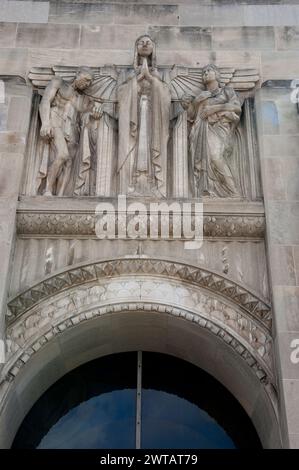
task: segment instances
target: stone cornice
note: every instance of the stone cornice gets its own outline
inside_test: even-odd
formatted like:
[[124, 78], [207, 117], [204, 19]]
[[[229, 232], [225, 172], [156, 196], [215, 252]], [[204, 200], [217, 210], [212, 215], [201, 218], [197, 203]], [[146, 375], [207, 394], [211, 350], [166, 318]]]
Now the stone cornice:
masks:
[[[117, 202], [116, 198], [101, 199], [97, 198], [80, 198], [76, 199], [64, 198], [52, 198], [36, 197], [34, 198], [22, 198], [19, 204], [17, 215], [17, 234], [21, 237], [67, 237], [96, 238], [95, 229], [96, 216], [95, 211], [97, 204], [103, 202], [112, 204], [115, 208], [116, 222], [118, 219]], [[265, 219], [263, 205], [259, 203], [220, 201], [204, 202], [204, 237], [209, 238], [232, 239], [263, 239], [265, 232]], [[183, 203], [190, 202], [194, 204], [199, 201], [193, 200], [166, 200], [169, 205], [176, 202]], [[165, 201], [159, 201], [137, 200], [142, 202], [148, 207], [151, 202], [161, 203]], [[127, 204], [138, 201], [128, 199]]]

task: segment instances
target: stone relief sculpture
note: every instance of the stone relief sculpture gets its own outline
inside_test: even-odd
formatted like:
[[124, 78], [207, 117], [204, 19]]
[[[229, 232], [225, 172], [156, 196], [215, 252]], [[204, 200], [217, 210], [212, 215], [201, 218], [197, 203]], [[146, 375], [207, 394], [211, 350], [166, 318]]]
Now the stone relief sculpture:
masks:
[[118, 193], [132, 196], [179, 197], [248, 198], [248, 178], [254, 175], [253, 150], [248, 157], [246, 139], [253, 137], [248, 131], [245, 137], [240, 120], [244, 99], [252, 94], [260, 77], [255, 69], [218, 68], [214, 65], [197, 68], [174, 66], [157, 68], [155, 42], [147, 35], [142, 35], [135, 42], [133, 66], [104, 66], [90, 70], [59, 66], [48, 69], [37, 68], [28, 75], [36, 89], [46, 88], [40, 106], [42, 149], [37, 178], [39, 194], [52, 195], [86, 195], [111, 196]]
[[[189, 185], [193, 194], [198, 197], [246, 197], [246, 143], [245, 138], [239, 125], [244, 98], [249, 97], [259, 78], [257, 71], [252, 69], [242, 71], [229, 68], [218, 68], [214, 65], [207, 65], [201, 69], [193, 70], [174, 70], [176, 77], [172, 82], [182, 107], [185, 111], [187, 122], [187, 133]], [[178, 151], [180, 155], [184, 156], [184, 149]], [[179, 121], [183, 122], [182, 116]]]
[[182, 105], [187, 111], [188, 119], [192, 124], [189, 136], [189, 144], [191, 164], [195, 179], [196, 196], [233, 197], [241, 195], [237, 182], [229, 163], [229, 158], [237, 141], [233, 142], [236, 128], [239, 122], [242, 109], [240, 100], [237, 96], [233, 88], [228, 86], [219, 87], [220, 73], [214, 65], [208, 65], [202, 69], [202, 78], [205, 88], [194, 98], [183, 96]]
[[99, 112], [92, 99], [82, 93], [92, 82], [92, 72], [86, 68], [79, 69], [75, 78], [72, 83], [68, 83], [60, 77], [54, 77], [47, 86], [45, 92], [41, 101], [39, 110], [41, 121], [41, 127], [40, 134], [45, 143], [42, 146], [42, 157], [38, 177], [38, 189], [42, 191], [41, 187], [45, 184], [44, 195], [50, 196], [55, 194], [63, 196], [70, 179], [75, 158], [78, 148], [80, 137], [80, 115], [87, 112], [86, 116], [89, 120], [91, 114], [96, 120], [99, 116]]
[[96, 186], [96, 170], [97, 144], [101, 119], [103, 116], [102, 106], [96, 103], [93, 108], [92, 112], [85, 112], [81, 114], [80, 125], [80, 137], [74, 174], [75, 183], [73, 191], [76, 196], [81, 196], [92, 195]]
[[149, 195], [153, 192], [159, 196], [166, 197], [167, 191], [167, 146], [169, 134], [169, 126], [171, 97], [169, 87], [162, 79], [156, 67], [156, 46], [149, 36], [145, 35], [138, 38], [135, 44], [133, 71], [128, 78], [118, 89], [119, 121], [119, 144], [118, 159], [119, 189], [122, 194], [145, 194]]

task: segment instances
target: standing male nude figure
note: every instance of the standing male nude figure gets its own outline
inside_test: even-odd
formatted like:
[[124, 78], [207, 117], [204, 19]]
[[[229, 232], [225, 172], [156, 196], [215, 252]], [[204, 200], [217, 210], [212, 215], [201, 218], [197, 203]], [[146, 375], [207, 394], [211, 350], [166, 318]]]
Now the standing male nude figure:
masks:
[[93, 79], [92, 72], [86, 68], [80, 68], [73, 82], [69, 84], [60, 77], [53, 78], [47, 87], [41, 101], [39, 110], [42, 124], [40, 134], [42, 138], [52, 146], [55, 155], [54, 159], [47, 169], [47, 173], [43, 172], [43, 177], [46, 177], [46, 187], [44, 195], [49, 196], [56, 194], [59, 196], [63, 196], [70, 177], [74, 158], [78, 146], [80, 130], [80, 113], [90, 111], [95, 119], [99, 118], [99, 110], [91, 99], [82, 93], [85, 89], [89, 87]]

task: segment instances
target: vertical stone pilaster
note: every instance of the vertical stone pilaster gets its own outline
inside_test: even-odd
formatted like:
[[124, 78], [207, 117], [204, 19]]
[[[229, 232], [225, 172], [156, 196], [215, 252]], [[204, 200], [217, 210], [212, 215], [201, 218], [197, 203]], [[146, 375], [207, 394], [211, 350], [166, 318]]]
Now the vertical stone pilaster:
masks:
[[299, 338], [299, 201], [299, 116], [295, 105], [290, 100], [291, 91], [289, 82], [277, 82], [273, 81], [270, 86], [263, 87], [259, 92], [256, 99], [263, 188], [266, 215], [268, 262], [274, 310], [274, 337], [276, 365], [280, 402], [281, 433], [284, 447], [298, 448], [299, 435], [299, 364], [294, 364], [291, 359], [292, 347], [292, 341]]
[[8, 292], [12, 258], [15, 236], [15, 224], [18, 195], [22, 177], [23, 165], [28, 127], [29, 126], [31, 102], [31, 87], [27, 86], [24, 80], [18, 77], [7, 77], [3, 78], [0, 76], [2, 82], [4, 94], [0, 98], [0, 218], [0, 251], [1, 255], [0, 270], [0, 338], [5, 339], [5, 320], [6, 304]]

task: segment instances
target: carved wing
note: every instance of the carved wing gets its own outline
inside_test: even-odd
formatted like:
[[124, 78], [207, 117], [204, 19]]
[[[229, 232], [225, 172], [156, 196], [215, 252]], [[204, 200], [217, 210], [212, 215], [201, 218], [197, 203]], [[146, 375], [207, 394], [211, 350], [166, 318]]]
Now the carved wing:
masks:
[[181, 99], [184, 94], [195, 96], [203, 89], [202, 76], [202, 68], [193, 68], [178, 66], [173, 66], [169, 73], [170, 83], [170, 88], [171, 92], [172, 100], [176, 101]]
[[[118, 73], [115, 66], [105, 66], [103, 67], [90, 67], [90, 68], [94, 74], [94, 79], [91, 86], [85, 90], [85, 94], [91, 96], [95, 99], [101, 101], [115, 101], [115, 91], [117, 83]], [[62, 66], [55, 66], [50, 68], [40, 67], [32, 68], [29, 73], [28, 78], [36, 88], [41, 90], [46, 87], [53, 77], [58, 76], [62, 77], [65, 81], [70, 82], [74, 79], [79, 68], [80, 67]]]
[[[194, 68], [174, 66], [171, 70], [169, 75], [170, 77], [170, 86], [172, 98], [175, 101], [181, 99], [184, 94], [189, 94], [195, 97], [204, 87], [202, 80], [202, 68]], [[222, 86], [229, 85], [231, 86], [240, 93], [247, 93], [254, 89], [260, 78], [258, 70], [254, 69], [237, 69], [229, 67], [218, 67], [221, 76], [220, 83]]]
[[107, 102], [116, 102], [116, 90], [118, 79], [119, 73], [116, 68], [117, 67], [113, 66], [105, 66], [94, 70], [94, 79], [91, 85], [84, 93], [92, 97], [96, 100]]
[[242, 93], [249, 92], [255, 88], [257, 83], [260, 78], [258, 70], [253, 68], [243, 69], [238, 69], [226, 67], [219, 67], [221, 75], [221, 86], [228, 85], [233, 87], [235, 91]]

